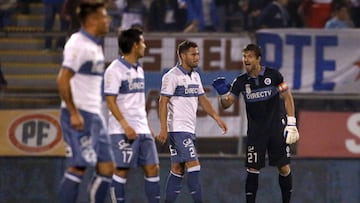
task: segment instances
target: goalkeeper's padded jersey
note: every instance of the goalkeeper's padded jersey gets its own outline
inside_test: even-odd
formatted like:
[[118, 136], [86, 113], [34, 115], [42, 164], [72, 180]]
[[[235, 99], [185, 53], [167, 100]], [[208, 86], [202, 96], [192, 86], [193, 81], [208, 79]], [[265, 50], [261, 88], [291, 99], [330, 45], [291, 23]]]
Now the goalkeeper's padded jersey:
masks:
[[[101, 114], [102, 92], [102, 87], [104, 68], [105, 65], [104, 60], [104, 56], [102, 46], [102, 40], [89, 35], [86, 31], [80, 29], [80, 31], [72, 35], [64, 47], [64, 58], [62, 63], [62, 67], [67, 68], [74, 72], [76, 74], [70, 80], [72, 96], [76, 107], [82, 110], [97, 114]], [[66, 107], [66, 103], [62, 101], [61, 107]]]
[[[111, 95], [116, 96], [116, 102], [119, 108], [119, 109], [130, 126], [134, 129], [137, 134], [149, 134], [151, 133], [149, 128], [146, 110], [145, 85], [144, 73], [143, 69], [139, 63], [135, 65], [131, 64], [123, 59], [123, 57], [121, 57], [113, 61], [105, 71], [104, 80], [104, 91], [105, 95]], [[110, 134], [120, 134], [124, 133], [124, 130], [120, 124], [110, 112], [108, 124], [108, 130]]]
[[182, 67], [178, 64], [167, 72], [163, 77], [162, 80], [161, 90], [160, 95], [171, 97], [168, 106], [168, 115], [167, 119], [168, 123], [168, 132], [184, 132], [195, 133], [196, 121], [196, 115], [198, 104], [198, 97], [204, 94], [204, 91], [199, 73], [195, 71], [189, 73]]
[[233, 82], [230, 93], [238, 97], [241, 93], [244, 98], [247, 113], [248, 123], [248, 133], [264, 134], [281, 133], [283, 126], [282, 120], [284, 117], [285, 111], [283, 102], [280, 98], [280, 92], [287, 91], [287, 86], [284, 82], [283, 77], [279, 71], [267, 67], [263, 67], [260, 73], [255, 79], [246, 73], [239, 75]]

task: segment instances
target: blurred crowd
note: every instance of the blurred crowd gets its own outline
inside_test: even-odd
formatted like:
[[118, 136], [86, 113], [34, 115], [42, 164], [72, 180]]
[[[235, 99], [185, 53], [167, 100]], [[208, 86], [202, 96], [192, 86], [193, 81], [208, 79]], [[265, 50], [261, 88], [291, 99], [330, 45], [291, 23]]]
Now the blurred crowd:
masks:
[[[254, 31], [261, 28], [287, 28], [291, 27], [300, 28], [324, 28], [328, 29], [339, 28], [356, 28], [360, 27], [360, 0], [105, 0], [108, 8], [108, 12], [112, 18], [111, 30], [115, 32], [130, 28], [132, 26], [137, 26], [148, 32], [229, 32]], [[53, 30], [56, 15], [59, 15], [60, 21], [60, 31], [69, 33], [70, 34], [77, 30], [80, 26], [76, 16], [76, 8], [79, 2], [88, 0], [1, 0], [0, 7], [0, 31], [11, 24], [11, 19], [16, 13], [29, 14], [29, 4], [33, 2], [42, 2], [44, 5], [44, 31], [49, 32]], [[51, 40], [50, 36], [45, 39], [45, 48], [50, 48]], [[56, 46], [60, 47], [65, 43], [64, 38], [59, 39]]]

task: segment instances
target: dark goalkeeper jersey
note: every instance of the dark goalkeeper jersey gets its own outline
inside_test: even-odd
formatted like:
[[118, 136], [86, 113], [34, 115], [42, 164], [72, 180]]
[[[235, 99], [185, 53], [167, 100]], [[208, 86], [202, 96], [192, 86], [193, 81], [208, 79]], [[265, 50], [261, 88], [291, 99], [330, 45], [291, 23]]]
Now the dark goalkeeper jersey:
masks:
[[248, 135], [264, 135], [281, 133], [283, 128], [282, 119], [284, 115], [284, 104], [280, 97], [278, 86], [284, 82], [283, 77], [279, 71], [267, 67], [263, 67], [257, 78], [252, 78], [246, 73], [239, 75], [234, 81], [231, 88], [231, 93], [237, 97], [241, 94], [243, 95], [246, 105], [248, 124]]

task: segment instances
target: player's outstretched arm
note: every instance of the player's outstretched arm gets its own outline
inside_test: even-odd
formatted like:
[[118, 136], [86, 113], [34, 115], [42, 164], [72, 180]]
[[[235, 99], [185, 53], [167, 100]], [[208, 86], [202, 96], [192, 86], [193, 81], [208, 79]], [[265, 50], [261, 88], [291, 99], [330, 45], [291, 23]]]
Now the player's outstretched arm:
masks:
[[217, 123], [222, 130], [224, 135], [225, 134], [227, 133], [227, 126], [225, 122], [223, 121], [214, 109], [212, 105], [206, 95], [205, 94], [200, 96], [199, 97], [199, 103], [207, 114], [211, 116]]

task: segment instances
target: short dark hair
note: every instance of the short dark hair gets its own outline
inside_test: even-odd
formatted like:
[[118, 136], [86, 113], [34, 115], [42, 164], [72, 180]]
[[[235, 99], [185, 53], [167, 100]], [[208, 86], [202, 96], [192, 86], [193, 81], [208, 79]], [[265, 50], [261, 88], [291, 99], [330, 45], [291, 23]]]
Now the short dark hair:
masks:
[[134, 28], [130, 28], [130, 29], [122, 31], [118, 37], [118, 45], [120, 50], [122, 54], [127, 54], [131, 52], [132, 46], [136, 43], [140, 42], [140, 37], [143, 33], [140, 29]]
[[255, 44], [249, 44], [243, 48], [242, 52], [251, 51], [253, 51], [255, 53], [256, 57], [260, 57], [262, 56], [262, 52], [260, 46], [259, 46]]
[[84, 1], [80, 3], [77, 9], [77, 13], [80, 23], [82, 23], [83, 24], [89, 15], [96, 13], [99, 8], [104, 7], [105, 9], [105, 5], [104, 2], [100, 1], [91, 2], [89, 1]]
[[177, 53], [180, 58], [180, 54], [185, 52], [189, 50], [191, 48], [197, 48], [198, 46], [195, 42], [186, 40], [182, 42], [178, 45], [177, 52]]

